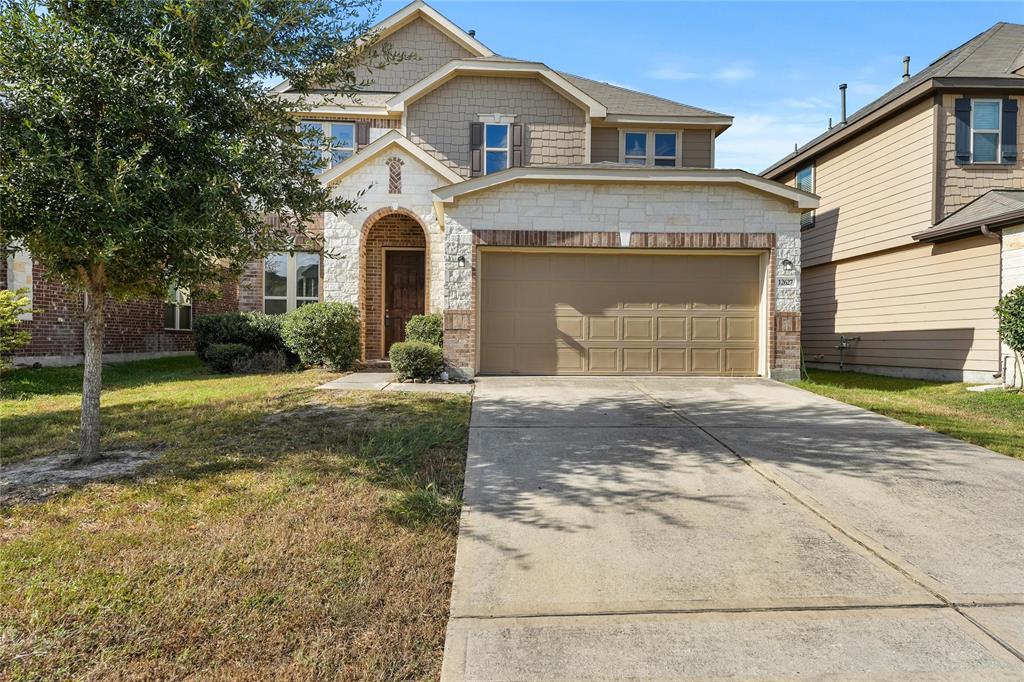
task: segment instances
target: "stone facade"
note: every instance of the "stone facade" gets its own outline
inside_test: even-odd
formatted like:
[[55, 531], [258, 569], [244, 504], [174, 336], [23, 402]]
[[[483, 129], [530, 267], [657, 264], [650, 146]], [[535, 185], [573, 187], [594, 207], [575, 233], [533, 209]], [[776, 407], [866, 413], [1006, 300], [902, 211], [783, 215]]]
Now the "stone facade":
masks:
[[[533, 183], [520, 182], [463, 197], [447, 208], [445, 254], [446, 360], [465, 374], [471, 374], [475, 360], [475, 331], [464, 315], [475, 316], [477, 249], [482, 246], [523, 246], [532, 247], [682, 249], [761, 249], [768, 254], [768, 271], [774, 275], [768, 292], [767, 328], [764, 337], [771, 376], [786, 379], [798, 378], [800, 358], [799, 209], [785, 201], [739, 187], [636, 184]], [[789, 261], [792, 270], [787, 270], [782, 262]], [[784, 276], [792, 282], [779, 282]]]
[[[362, 242], [371, 217], [375, 218], [388, 212], [401, 212], [414, 217], [426, 230], [430, 259], [427, 265], [427, 298], [430, 312], [439, 312], [443, 309], [444, 293], [444, 234], [434, 215], [431, 190], [449, 182], [426, 166], [417, 158], [398, 148], [387, 148], [343, 179], [336, 187], [336, 195], [355, 199], [363, 209], [357, 212], [341, 216], [333, 214], [326, 214], [324, 240], [327, 251], [337, 257], [325, 258], [324, 300], [349, 302], [360, 305]], [[401, 194], [389, 194], [389, 160], [396, 158], [402, 161]]]
[[586, 162], [586, 118], [583, 110], [536, 78], [457, 76], [409, 105], [406, 120], [408, 137], [464, 177], [470, 176], [470, 123], [479, 121], [480, 115], [495, 114], [514, 116], [515, 122], [524, 125], [524, 165], [580, 164]]

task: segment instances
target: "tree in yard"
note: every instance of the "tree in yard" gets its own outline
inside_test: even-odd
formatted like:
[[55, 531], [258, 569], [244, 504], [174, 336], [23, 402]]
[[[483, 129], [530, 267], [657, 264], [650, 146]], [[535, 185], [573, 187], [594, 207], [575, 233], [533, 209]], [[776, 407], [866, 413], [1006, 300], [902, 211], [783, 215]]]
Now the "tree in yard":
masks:
[[[306, 226], [318, 212], [351, 213], [356, 202], [331, 199], [311, 163], [309, 145], [326, 145], [320, 133], [297, 127], [293, 113], [309, 108], [306, 97], [321, 83], [330, 83], [339, 96], [351, 96], [365, 84], [358, 74], [403, 58], [368, 35], [376, 0], [0, 0], [0, 249], [26, 248], [54, 279], [85, 296], [85, 351], [79, 459], [88, 462], [100, 457], [99, 415], [105, 302], [112, 298], [163, 297], [171, 287], [189, 288], [194, 299], [210, 295], [222, 278], [237, 276], [247, 262], [292, 248], [297, 238], [320, 244]], [[263, 83], [274, 77], [289, 78], [297, 94], [286, 99], [269, 93]], [[283, 220], [269, 225], [265, 214], [279, 214]]]
[[995, 309], [999, 324], [999, 334], [1003, 341], [1010, 349], [1014, 357], [1015, 369], [1014, 378], [1016, 383], [1022, 382], [1022, 374], [1021, 359], [1024, 354], [1024, 284], [1011, 290], [1002, 297]]

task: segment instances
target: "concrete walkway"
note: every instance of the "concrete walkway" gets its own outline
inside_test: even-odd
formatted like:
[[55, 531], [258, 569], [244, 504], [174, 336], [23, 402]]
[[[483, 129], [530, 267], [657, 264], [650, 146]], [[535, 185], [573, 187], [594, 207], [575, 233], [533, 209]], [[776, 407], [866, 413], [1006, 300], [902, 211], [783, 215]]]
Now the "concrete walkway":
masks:
[[754, 379], [578, 378], [481, 378], [475, 391], [462, 517], [442, 680], [508, 680], [847, 677], [878, 679], [1024, 679], [1024, 463], [775, 382]]
[[351, 373], [316, 387], [320, 390], [357, 390], [424, 393], [449, 393], [469, 395], [473, 393], [474, 384], [460, 383], [406, 383], [398, 381], [393, 373], [389, 372], [360, 371]]

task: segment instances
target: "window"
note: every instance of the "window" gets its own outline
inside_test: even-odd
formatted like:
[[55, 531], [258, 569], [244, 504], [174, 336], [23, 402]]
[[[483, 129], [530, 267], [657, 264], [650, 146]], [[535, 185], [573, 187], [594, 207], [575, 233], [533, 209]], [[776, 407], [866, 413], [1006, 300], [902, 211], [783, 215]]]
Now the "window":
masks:
[[501, 171], [509, 167], [509, 124], [484, 124], [484, 142], [485, 174]]
[[1001, 117], [1001, 100], [974, 100], [971, 109], [971, 159], [973, 163], [998, 163], [999, 157], [1001, 130], [1000, 125]]
[[[814, 192], [814, 166], [808, 166], [799, 170], [796, 174], [796, 188], [808, 192]], [[815, 211], [811, 209], [801, 213], [800, 223], [801, 229], [806, 229], [814, 226], [815, 219]]]
[[327, 145], [326, 149], [310, 146], [310, 165], [316, 167], [330, 168], [340, 163], [354, 154], [356, 150], [355, 134], [355, 124], [350, 122], [340, 123], [305, 121], [299, 125], [305, 131], [312, 131], [323, 135]]
[[319, 286], [320, 254], [313, 252], [296, 252], [291, 254], [285, 253], [275, 253], [267, 256], [264, 263], [264, 312], [268, 314], [283, 314], [309, 303], [319, 302]]
[[678, 133], [674, 131], [659, 132], [651, 131], [630, 131], [623, 134], [623, 150], [622, 159], [624, 163], [634, 165], [673, 167], [678, 166], [679, 154], [679, 140]]
[[192, 326], [192, 307], [188, 290], [171, 286], [164, 304], [164, 328], [172, 330], [190, 330]]

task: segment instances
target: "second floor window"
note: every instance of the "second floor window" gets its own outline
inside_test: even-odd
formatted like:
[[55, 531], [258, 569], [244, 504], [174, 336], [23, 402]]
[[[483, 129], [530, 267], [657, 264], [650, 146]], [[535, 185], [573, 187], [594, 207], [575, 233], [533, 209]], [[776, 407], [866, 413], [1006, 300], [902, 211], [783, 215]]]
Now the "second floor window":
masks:
[[[814, 166], [807, 166], [797, 171], [795, 181], [797, 189], [814, 193]], [[801, 213], [800, 221], [800, 225], [802, 229], [813, 227], [815, 219], [815, 211], [811, 209]]]
[[679, 144], [678, 133], [671, 131], [660, 132], [656, 131], [628, 131], [623, 134], [623, 150], [622, 159], [625, 164], [636, 165], [674, 167], [678, 165], [679, 153]]
[[319, 301], [319, 286], [320, 254], [313, 252], [296, 252], [291, 254], [287, 253], [276, 253], [268, 255], [264, 262], [264, 312], [268, 314], [283, 314], [303, 305]]
[[326, 142], [326, 149], [310, 149], [310, 165], [318, 166], [326, 169], [337, 165], [354, 154], [356, 150], [356, 135], [355, 124], [350, 122], [327, 122], [305, 121], [300, 125], [306, 130], [313, 130], [322, 134]]
[[509, 124], [485, 124], [484, 135], [485, 147], [484, 151], [485, 165], [485, 174], [501, 171], [509, 167]]
[[1001, 131], [1000, 122], [1002, 117], [1000, 100], [974, 100], [971, 109], [971, 162], [976, 163], [997, 163], [999, 159], [999, 153], [1001, 142]]

